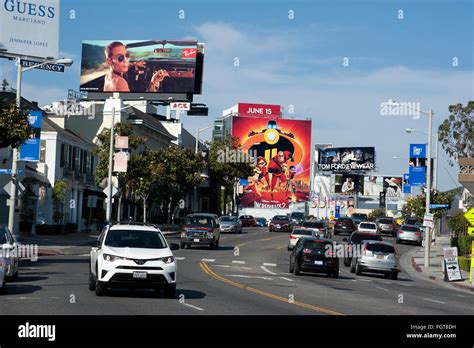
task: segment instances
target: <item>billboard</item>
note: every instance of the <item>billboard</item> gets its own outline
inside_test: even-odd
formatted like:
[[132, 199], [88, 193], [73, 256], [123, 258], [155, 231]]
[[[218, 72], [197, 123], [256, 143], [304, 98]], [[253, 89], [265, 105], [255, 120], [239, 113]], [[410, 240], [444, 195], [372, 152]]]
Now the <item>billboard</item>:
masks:
[[33, 130], [32, 134], [31, 134], [29, 139], [24, 142], [20, 147], [20, 160], [30, 162], [38, 162], [40, 159], [40, 140], [42, 120], [42, 111], [31, 111], [27, 117], [29, 123]]
[[196, 41], [138, 40], [95, 40], [82, 42], [82, 59], [80, 83], [80, 90], [88, 92], [174, 93], [191, 93], [196, 94], [201, 92], [203, 64], [203, 52], [204, 46]]
[[6, 48], [8, 53], [20, 56], [38, 57], [44, 59], [48, 57], [57, 58], [59, 51], [60, 0], [28, 0], [28, 2], [8, 0], [2, 1], [2, 5], [0, 9], [0, 43]]
[[361, 195], [363, 191], [364, 176], [356, 175], [335, 175], [335, 182], [334, 191], [336, 194], [349, 195]]
[[427, 157], [426, 154], [426, 144], [410, 144], [410, 154], [409, 158], [421, 158], [425, 159]]
[[379, 176], [364, 176], [363, 191], [363, 196], [373, 196], [378, 198], [380, 194], [380, 192], [384, 192], [383, 177]]
[[386, 197], [402, 197], [402, 192], [403, 178], [401, 177], [383, 177], [383, 192], [385, 192]]
[[345, 147], [343, 148], [334, 148], [322, 149], [319, 151], [318, 166], [318, 171], [333, 171], [340, 172], [363, 171], [370, 171], [375, 169], [375, 147]]
[[274, 119], [239, 117], [233, 117], [232, 136], [237, 137], [240, 150], [256, 158], [255, 174], [248, 178], [249, 183], [244, 189], [244, 193], [241, 199], [242, 207], [266, 208], [270, 209], [277, 208], [289, 208], [290, 203], [303, 202], [308, 201], [310, 188], [311, 126], [311, 120]]

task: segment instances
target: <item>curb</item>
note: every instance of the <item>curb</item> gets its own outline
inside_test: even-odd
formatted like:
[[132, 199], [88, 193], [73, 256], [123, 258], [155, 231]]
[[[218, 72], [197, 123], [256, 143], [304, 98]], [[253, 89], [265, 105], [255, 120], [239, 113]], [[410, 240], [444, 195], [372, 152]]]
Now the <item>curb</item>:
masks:
[[411, 262], [413, 268], [417, 271], [417, 272], [422, 273], [422, 269], [419, 266], [415, 261], [415, 259], [413, 256]]
[[55, 256], [62, 255], [62, 254], [59, 250], [49, 249], [39, 249], [38, 252], [38, 256]]

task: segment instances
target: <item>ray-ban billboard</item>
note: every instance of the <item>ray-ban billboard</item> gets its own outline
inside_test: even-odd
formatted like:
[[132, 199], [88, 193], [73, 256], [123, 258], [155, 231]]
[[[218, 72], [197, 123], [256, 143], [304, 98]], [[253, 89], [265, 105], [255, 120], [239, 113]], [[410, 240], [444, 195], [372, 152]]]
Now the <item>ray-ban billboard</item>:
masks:
[[93, 92], [171, 93], [191, 93], [196, 94], [201, 92], [203, 54], [204, 46], [196, 41], [141, 40], [95, 40], [82, 42], [82, 58], [80, 84], [80, 91]]
[[362, 171], [371, 171], [375, 169], [375, 147], [345, 147], [343, 148], [334, 148], [320, 149], [318, 156], [318, 170], [321, 171], [343, 172]]

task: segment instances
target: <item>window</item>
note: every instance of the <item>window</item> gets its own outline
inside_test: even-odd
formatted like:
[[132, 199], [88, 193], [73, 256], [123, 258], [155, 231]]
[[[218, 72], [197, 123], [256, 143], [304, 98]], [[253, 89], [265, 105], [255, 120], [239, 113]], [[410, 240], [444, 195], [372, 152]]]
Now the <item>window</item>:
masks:
[[374, 252], [391, 253], [395, 253], [394, 247], [390, 245], [375, 243], [369, 243], [371, 244], [367, 244], [367, 249], [370, 251]]
[[94, 157], [91, 153], [90, 158], [90, 173], [88, 174], [93, 175], [94, 171]]
[[68, 168], [72, 169], [73, 165], [73, 147], [69, 145], [67, 145], [67, 159], [68, 157], [67, 164], [67, 168]]
[[66, 157], [66, 146], [65, 144], [61, 144], [60, 157], [60, 166], [61, 168], [65, 167]]
[[41, 140], [40, 143], [40, 161], [41, 163], [45, 163], [46, 147], [46, 140]]

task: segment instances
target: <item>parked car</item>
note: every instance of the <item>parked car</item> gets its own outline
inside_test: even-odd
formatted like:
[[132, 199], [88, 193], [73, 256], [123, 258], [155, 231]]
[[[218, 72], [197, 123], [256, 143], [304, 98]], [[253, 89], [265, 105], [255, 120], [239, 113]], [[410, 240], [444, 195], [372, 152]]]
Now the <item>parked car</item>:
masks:
[[222, 216], [220, 219], [220, 232], [242, 233], [242, 223], [240, 219], [239, 219], [235, 216]]
[[370, 222], [361, 222], [357, 227], [358, 232], [362, 232], [369, 233], [377, 234], [379, 233], [378, 228], [376, 223]]
[[262, 217], [258, 217], [257, 219], [256, 217], [256, 226], [259, 227], [266, 227], [268, 226], [268, 222], [266, 218]]
[[272, 219], [269, 225], [269, 232], [282, 232], [280, 231], [287, 232], [291, 232], [292, 230], [292, 226], [291, 226], [289, 217], [285, 215], [277, 215], [272, 218]]
[[6, 290], [6, 279], [5, 275], [6, 273], [6, 262], [4, 258], [2, 257], [0, 257], [0, 294], [4, 294]]
[[305, 218], [305, 214], [302, 212], [293, 212], [289, 214], [290, 222], [293, 226], [301, 225], [304, 222]]
[[0, 226], [0, 227], [0, 242], [1, 254], [5, 260], [6, 264], [6, 278], [9, 280], [13, 280], [17, 278], [19, 270], [19, 263], [18, 246], [13, 236], [7, 226]]
[[168, 244], [160, 230], [150, 225], [128, 223], [130, 224], [118, 224], [106, 226], [97, 241], [93, 242], [90, 254], [89, 289], [95, 292], [98, 297], [105, 294], [108, 288], [114, 287], [139, 288], [151, 288], [156, 291], [163, 289], [165, 297], [171, 298], [175, 297], [177, 265], [172, 250], [180, 249], [178, 244]]
[[350, 272], [361, 276], [362, 272], [379, 273], [384, 274], [385, 278], [389, 278], [396, 280], [400, 271], [395, 250], [392, 244], [384, 241], [364, 241], [362, 244], [362, 254], [352, 258]]
[[344, 237], [343, 242], [348, 242], [348, 248], [344, 258], [344, 266], [350, 266], [353, 254], [357, 252], [356, 246], [357, 246], [363, 242], [363, 241], [368, 240], [382, 241], [382, 237], [378, 234], [368, 233], [355, 232], [351, 234], [350, 240], [345, 239]]
[[289, 272], [298, 275], [302, 272], [306, 272], [325, 273], [328, 277], [332, 276], [337, 279], [339, 275], [339, 259], [332, 251], [328, 253], [328, 245], [332, 245], [333, 240], [315, 237], [303, 237], [305, 238], [300, 238], [290, 255]]
[[393, 218], [387, 217], [384, 217], [377, 219], [376, 223], [381, 234], [382, 233], [389, 234], [394, 237], [396, 237], [397, 233], [397, 226]]
[[220, 226], [218, 220], [218, 216], [214, 214], [198, 213], [187, 215], [183, 225], [183, 232], [181, 233], [180, 248], [190, 248], [194, 245], [208, 245], [212, 249], [218, 248], [220, 239]]
[[319, 234], [316, 230], [310, 229], [294, 228], [289, 237], [289, 240], [287, 250], [290, 251], [292, 250], [300, 238], [309, 236], [310, 237], [324, 237], [319, 235]]
[[367, 214], [359, 213], [353, 213], [351, 217], [356, 225], [356, 226], [360, 223], [364, 221], [368, 221], [368, 216]]
[[422, 225], [422, 221], [419, 220], [415, 218], [408, 218], [406, 219], [404, 224], [407, 225], [415, 225], [419, 227], [423, 226]]
[[307, 220], [303, 222], [303, 223], [299, 228], [311, 229], [318, 233], [319, 236], [326, 238], [330, 238], [330, 235], [326, 222], [322, 221], [314, 220]]
[[257, 223], [254, 217], [250, 215], [242, 215], [244, 216], [240, 216], [239, 220], [240, 219], [242, 223], [242, 226], [247, 227], [255, 227]]
[[355, 231], [356, 231], [356, 227], [355, 224], [351, 218], [347, 217], [344, 217], [337, 219], [334, 226], [334, 235], [336, 235], [340, 233], [346, 233], [350, 234]]
[[415, 243], [420, 246], [422, 245], [423, 239], [423, 233], [419, 227], [415, 225], [408, 225], [406, 224], [401, 226], [397, 233], [396, 243], [399, 244], [403, 242], [411, 242]]

